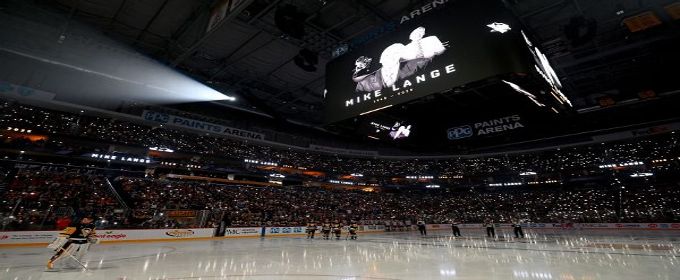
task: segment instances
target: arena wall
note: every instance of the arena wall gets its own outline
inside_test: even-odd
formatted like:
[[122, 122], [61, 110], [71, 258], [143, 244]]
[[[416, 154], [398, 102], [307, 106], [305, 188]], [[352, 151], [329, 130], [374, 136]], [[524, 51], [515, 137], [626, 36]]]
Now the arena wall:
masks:
[[[251, 237], [272, 237], [301, 236], [306, 234], [306, 227], [265, 227], [263, 236], [263, 227], [242, 227], [238, 228], [226, 228], [224, 236], [215, 237], [216, 228], [176, 229], [122, 229], [98, 230], [97, 237], [104, 243], [127, 242], [157, 242], [202, 240], [228, 238]], [[606, 230], [680, 230], [680, 223], [531, 223], [522, 225], [525, 229], [542, 230], [595, 230], [599, 229]], [[58, 236], [59, 231], [8, 231], [0, 233], [0, 247], [29, 246], [45, 246]], [[360, 233], [379, 233], [387, 231], [384, 225], [362, 225], [358, 227]], [[451, 230], [451, 224], [427, 224], [427, 230]], [[463, 229], [481, 229], [483, 224], [462, 224], [458, 226]], [[498, 228], [511, 228], [512, 224], [494, 224]], [[347, 228], [343, 227], [343, 237], [347, 232]], [[412, 230], [416, 231], [415, 225]]]
[[[125, 229], [98, 230], [96, 236], [102, 243], [123, 242], [138, 242], [161, 241], [191, 240], [212, 238], [215, 232], [215, 228], [198, 228], [194, 229], [137, 229], [133, 230]], [[0, 246], [23, 245], [45, 245], [49, 243], [58, 236], [60, 231], [11, 231], [7, 232], [0, 232]]]

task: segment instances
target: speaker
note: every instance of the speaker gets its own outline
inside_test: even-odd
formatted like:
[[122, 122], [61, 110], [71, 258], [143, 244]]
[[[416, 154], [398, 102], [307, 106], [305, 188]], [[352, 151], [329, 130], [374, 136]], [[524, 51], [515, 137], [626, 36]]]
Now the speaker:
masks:
[[306, 33], [304, 20], [305, 22], [306, 15], [298, 11], [297, 7], [290, 4], [286, 4], [278, 7], [275, 13], [275, 25], [284, 33], [294, 38], [298, 39], [302, 39]]
[[294, 57], [294, 61], [297, 66], [308, 72], [314, 72], [317, 70], [316, 66], [319, 62], [318, 57], [318, 53], [312, 51], [307, 49], [302, 49], [297, 56]]

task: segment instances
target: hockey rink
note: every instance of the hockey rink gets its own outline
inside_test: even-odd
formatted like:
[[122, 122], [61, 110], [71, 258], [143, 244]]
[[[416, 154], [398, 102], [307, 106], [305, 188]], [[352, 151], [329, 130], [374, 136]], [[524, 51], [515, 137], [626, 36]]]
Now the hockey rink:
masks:
[[680, 279], [680, 231], [618, 231], [602, 230], [580, 231], [524, 231], [531, 236], [521, 241], [509, 236], [510, 232], [499, 232], [499, 239], [487, 239], [481, 230], [463, 230], [463, 238], [453, 238], [449, 231], [431, 231], [428, 236], [422, 237], [415, 232], [368, 234], [359, 236], [359, 240], [336, 240], [308, 239], [304, 237], [244, 238], [203, 241], [152, 243], [104, 244], [94, 246], [85, 258], [87, 270], [78, 267], [76, 263], [62, 262], [52, 271], [46, 271], [45, 264], [51, 253], [49, 249], [36, 247], [0, 248], [0, 279], [89, 279], [328, 279], [349, 280], [372, 279], [538, 279], [590, 280], [595, 279]]

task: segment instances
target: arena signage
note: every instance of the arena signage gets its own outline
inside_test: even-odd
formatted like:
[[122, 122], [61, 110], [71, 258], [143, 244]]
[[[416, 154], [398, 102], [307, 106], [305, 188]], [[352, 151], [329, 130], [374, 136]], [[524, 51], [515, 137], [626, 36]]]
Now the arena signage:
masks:
[[236, 236], [253, 236], [253, 237], [262, 235], [261, 234], [261, 228], [255, 227], [249, 227], [245, 228], [229, 228], [225, 229], [225, 237]]
[[264, 140], [264, 135], [262, 134], [246, 130], [239, 129], [217, 124], [182, 117], [153, 111], [145, 110], [142, 116], [146, 121], [152, 121], [175, 126], [194, 130], [203, 132], [235, 137], [252, 140]]
[[190, 237], [194, 235], [194, 231], [189, 229], [184, 230], [176, 229], [174, 230], [167, 231], [166, 230], [165, 235], [173, 237], [184, 238]]
[[520, 116], [518, 114], [479, 122], [473, 124], [465, 125], [448, 129], [447, 134], [449, 140], [458, 140], [478, 136], [492, 135], [516, 130], [525, 127]]
[[428, 3], [417, 9], [412, 11], [406, 15], [402, 16], [400, 20], [400, 24], [403, 24], [417, 17], [425, 14], [432, 11], [445, 4], [449, 2], [449, 0], [435, 0]]
[[443, 7], [450, 0], [435, 0], [425, 4], [421, 7], [410, 12], [395, 20], [388, 21], [382, 25], [354, 38], [348, 43], [339, 45], [333, 52], [333, 58], [343, 55], [350, 49], [355, 49], [384, 34], [392, 32], [400, 25], [406, 23], [415, 18]]
[[305, 232], [305, 228], [303, 227], [267, 227], [266, 230], [266, 235], [279, 235], [298, 234], [304, 234]]
[[[118, 229], [98, 231], [96, 237], [103, 242], [138, 241], [147, 240], [193, 239], [194, 238], [208, 238], [214, 235], [215, 228], [199, 228], [195, 229], [157, 229], [135, 230]], [[0, 232], [0, 245], [19, 244], [47, 244], [57, 237], [60, 231], [17, 231], [13, 232]]]
[[51, 100], [55, 98], [55, 94], [42, 91], [31, 88], [18, 85], [14, 84], [8, 82], [0, 81], [0, 96], [4, 96], [12, 98], [22, 99], [26, 99]]
[[[326, 91], [325, 101], [326, 121], [330, 123], [369, 113], [435, 93], [441, 92], [466, 84], [509, 73], [528, 73], [534, 71], [534, 59], [527, 50], [525, 41], [515, 17], [498, 1], [489, 0], [448, 2], [444, 0], [432, 1], [402, 17], [401, 23], [392, 33], [334, 59], [326, 65]], [[503, 32], [498, 32], [498, 26], [503, 26]]]

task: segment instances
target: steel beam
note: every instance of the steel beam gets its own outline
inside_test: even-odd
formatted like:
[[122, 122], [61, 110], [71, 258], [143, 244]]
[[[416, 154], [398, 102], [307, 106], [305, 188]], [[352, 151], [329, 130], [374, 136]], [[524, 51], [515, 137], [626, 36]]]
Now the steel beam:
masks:
[[144, 28], [140, 31], [138, 35], [135, 39], [133, 45], [134, 46], [136, 46], [138, 42], [143, 36], [157, 18], [165, 8], [170, 0], [164, 0], [164, 1], [161, 5], [156, 11], [152, 17], [147, 23]]
[[256, 0], [244, 0], [241, 4], [232, 11], [221, 21], [216, 26], [206, 33], [189, 47], [189, 48], [179, 55], [171, 64], [171, 66], [175, 67], [185, 60], [191, 55], [213, 35], [219, 30], [227, 23], [233, 20], [251, 4]]

